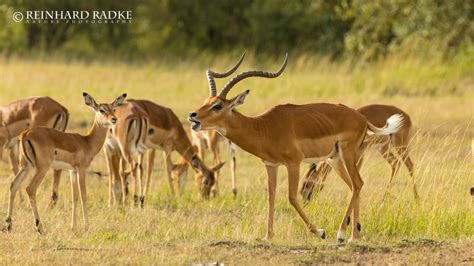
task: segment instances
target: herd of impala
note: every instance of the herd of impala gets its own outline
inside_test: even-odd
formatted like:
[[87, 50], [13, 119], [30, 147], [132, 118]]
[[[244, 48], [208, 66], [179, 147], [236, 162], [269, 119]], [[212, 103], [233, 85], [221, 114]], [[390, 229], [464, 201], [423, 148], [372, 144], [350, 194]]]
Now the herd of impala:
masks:
[[[369, 146], [376, 148], [392, 166], [389, 186], [401, 163], [405, 164], [410, 173], [414, 193], [417, 198], [416, 186], [413, 177], [413, 164], [408, 154], [407, 146], [410, 140], [410, 118], [405, 112], [393, 106], [383, 105], [369, 105], [356, 110], [341, 104], [319, 103], [299, 105], [290, 104], [278, 105], [255, 117], [248, 117], [237, 111], [236, 107], [244, 103], [250, 91], [246, 90], [232, 98], [227, 98], [227, 94], [238, 82], [251, 77], [275, 78], [281, 75], [287, 66], [288, 55], [277, 72], [247, 71], [233, 76], [218, 93], [214, 78], [224, 78], [233, 74], [244, 60], [245, 52], [235, 66], [225, 73], [218, 73], [210, 70], [206, 72], [210, 90], [210, 95], [201, 107], [189, 114], [188, 119], [191, 124], [191, 139], [173, 110], [147, 100], [126, 100], [126, 94], [120, 95], [111, 103], [98, 103], [87, 93], [83, 93], [84, 102], [95, 112], [95, 119], [87, 135], [66, 132], [69, 119], [68, 109], [49, 97], [34, 97], [21, 100], [0, 107], [0, 158], [6, 148], [14, 177], [10, 185], [8, 210], [4, 230], [11, 230], [15, 196], [23, 181], [30, 175], [26, 190], [34, 217], [36, 229], [40, 234], [43, 230], [36, 204], [36, 191], [50, 168], [54, 169], [54, 177], [51, 204], [55, 204], [58, 198], [58, 188], [62, 169], [69, 171], [72, 191], [72, 228], [76, 227], [76, 205], [80, 197], [85, 229], [88, 227], [86, 177], [90, 164], [102, 148], [106, 156], [109, 175], [109, 206], [116, 204], [126, 204], [128, 191], [127, 176], [133, 181], [133, 204], [143, 206], [150, 182], [156, 149], [162, 150], [171, 193], [178, 194], [183, 190], [189, 166], [194, 170], [198, 189], [203, 198], [214, 196], [218, 193], [218, 173], [223, 164], [219, 157], [219, 142], [225, 140], [229, 145], [231, 156], [232, 190], [234, 197], [237, 193], [235, 175], [235, 153], [236, 145], [261, 159], [266, 168], [268, 179], [268, 214], [266, 240], [273, 237], [273, 223], [278, 167], [283, 165], [288, 173], [288, 200], [313, 234], [325, 239], [325, 230], [317, 228], [308, 218], [297, 199], [301, 162], [311, 163], [300, 191], [306, 203], [310, 201], [313, 191], [319, 191], [330, 170], [334, 169], [351, 191], [350, 202], [346, 209], [337, 234], [337, 242], [344, 242], [346, 230], [352, 220], [351, 240], [358, 238], [361, 230], [359, 219], [360, 192], [364, 183], [359, 173], [364, 151]], [[213, 153], [213, 167], [207, 166], [204, 161], [205, 147]], [[173, 162], [170, 155], [173, 150], [181, 154], [177, 162]], [[147, 152], [146, 178], [144, 174], [144, 162]]]

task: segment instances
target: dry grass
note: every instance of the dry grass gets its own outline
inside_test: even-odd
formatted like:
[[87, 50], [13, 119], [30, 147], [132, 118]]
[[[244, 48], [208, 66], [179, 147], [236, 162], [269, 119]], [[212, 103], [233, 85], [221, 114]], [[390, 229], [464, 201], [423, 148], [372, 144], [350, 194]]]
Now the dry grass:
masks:
[[[473, 136], [473, 60], [455, 58], [451, 63], [429, 62], [409, 58], [403, 61], [392, 59], [352, 70], [348, 65], [301, 57], [296, 60], [279, 80], [249, 80], [236, 87], [234, 94], [250, 87], [251, 94], [240, 110], [247, 115], [255, 115], [278, 103], [334, 102], [356, 107], [371, 103], [389, 103], [400, 107], [410, 114], [415, 125], [411, 151], [415, 166], [415, 173], [421, 199], [414, 201], [407, 171], [403, 168], [395, 179], [389, 199], [381, 202], [390, 171], [388, 164], [375, 153], [370, 151], [362, 172], [365, 183], [362, 193], [361, 218], [364, 237], [359, 243], [342, 247], [334, 246], [336, 231], [346, 204], [348, 190], [336, 176], [330, 175], [326, 188], [306, 209], [311, 219], [320, 227], [326, 227], [329, 239], [323, 241], [308, 232], [287, 200], [287, 182], [285, 168], [280, 168], [275, 221], [275, 239], [269, 242], [257, 240], [264, 236], [266, 219], [266, 178], [264, 168], [258, 159], [240, 150], [238, 154], [238, 198], [232, 199], [229, 168], [223, 167], [220, 197], [207, 201], [200, 200], [193, 182], [188, 182], [185, 195], [174, 199], [169, 194], [161, 159], [157, 159], [148, 202], [143, 210], [132, 207], [107, 209], [106, 180], [93, 176], [88, 177], [88, 188], [91, 228], [86, 233], [81, 229], [73, 232], [69, 229], [71, 205], [69, 183], [65, 173], [60, 189], [60, 201], [55, 209], [47, 210], [52, 178], [50, 173], [38, 192], [40, 212], [47, 233], [41, 237], [34, 232], [32, 215], [26, 201], [17, 204], [13, 218], [13, 230], [10, 234], [0, 233], [0, 263], [68, 262], [113, 263], [187, 263], [206, 262], [249, 263], [255, 261], [262, 263], [361, 262], [396, 262], [400, 259], [409, 262], [473, 262], [474, 211], [469, 189], [474, 184], [471, 140]], [[122, 63], [92, 64], [13, 60], [0, 60], [0, 104], [33, 95], [50, 95], [67, 106], [71, 112], [72, 131], [85, 132], [79, 125], [92, 121], [93, 115], [82, 102], [81, 91], [86, 90], [100, 101], [110, 100], [126, 90], [132, 98], [145, 98], [170, 107], [184, 120], [185, 114], [200, 104], [208, 94], [204, 71], [209, 65], [185, 62], [170, 66], [159, 64], [127, 65]], [[0, 217], [6, 214], [9, 177], [6, 163], [0, 163], [0, 172], [5, 177], [0, 180]], [[106, 172], [103, 154], [98, 154], [91, 170]], [[218, 70], [231, 64], [232, 58], [211, 64]], [[246, 69], [258, 64], [250, 60], [241, 69]], [[276, 63], [258, 65], [266, 68], [277, 67]], [[224, 160], [229, 158], [223, 146]]]

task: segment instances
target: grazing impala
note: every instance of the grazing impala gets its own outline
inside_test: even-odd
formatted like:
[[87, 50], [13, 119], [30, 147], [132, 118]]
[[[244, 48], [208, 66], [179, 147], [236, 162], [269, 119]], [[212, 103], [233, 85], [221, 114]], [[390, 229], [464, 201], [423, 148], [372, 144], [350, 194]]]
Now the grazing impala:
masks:
[[[211, 190], [215, 182], [215, 172], [222, 168], [223, 162], [211, 168], [207, 167], [196, 154], [196, 149], [192, 144], [181, 123], [178, 118], [171, 109], [159, 105], [147, 100], [128, 100], [127, 102], [140, 107], [149, 116], [149, 124], [145, 144], [146, 148], [150, 149], [149, 153], [148, 164], [147, 179], [145, 183], [144, 195], [145, 197], [149, 187], [155, 154], [155, 149], [163, 150], [165, 162], [165, 166], [171, 191], [173, 195], [175, 194], [174, 183], [176, 183], [176, 188], [179, 192], [183, 190], [189, 162], [196, 173], [199, 191], [204, 198], [208, 198]], [[182, 156], [177, 163], [173, 164], [171, 158], [171, 152], [175, 150]], [[140, 199], [143, 205], [144, 198]]]
[[84, 135], [66, 133], [49, 128], [43, 127], [36, 127], [23, 132], [20, 137], [20, 157], [22, 166], [10, 186], [8, 213], [6, 220], [6, 227], [7, 231], [11, 229], [13, 205], [16, 192], [29, 172], [33, 172], [33, 176], [26, 189], [34, 216], [36, 229], [40, 234], [42, 231], [42, 226], [36, 204], [36, 192], [45, 175], [49, 168], [69, 170], [70, 172], [72, 195], [72, 220], [71, 227], [74, 228], [76, 224], [76, 203], [80, 192], [81, 203], [85, 228], [88, 229], [86, 190], [86, 172], [92, 161], [104, 144], [107, 134], [108, 128], [114, 125], [117, 119], [114, 114], [114, 110], [124, 102], [126, 94], [121, 95], [110, 104], [97, 104], [95, 100], [87, 93], [83, 93], [85, 104], [92, 108], [96, 114], [94, 122], [88, 134]]
[[[368, 105], [356, 110], [366, 117], [369, 122], [376, 126], [381, 127], [385, 124], [387, 119], [394, 114], [400, 114], [403, 118], [404, 122], [399, 131], [388, 136], [376, 136], [374, 137], [368, 136], [364, 142], [359, 148], [358, 168], [362, 163], [364, 150], [369, 146], [373, 146], [387, 161], [391, 166], [392, 170], [385, 194], [387, 193], [394, 177], [398, 171], [401, 163], [396, 155], [400, 156], [401, 159], [407, 168], [411, 178], [414, 196], [417, 199], [418, 195], [413, 174], [413, 164], [408, 152], [408, 146], [410, 139], [411, 119], [403, 110], [391, 105]], [[316, 164], [312, 164], [305, 177], [300, 191], [306, 203], [310, 200], [315, 188], [317, 193], [322, 189], [325, 181], [330, 172], [331, 168], [328, 164], [324, 162], [320, 164], [318, 171]]]
[[[214, 165], [219, 165], [221, 162], [220, 157], [220, 153], [219, 144], [224, 141], [228, 143], [229, 148], [231, 157], [231, 164], [230, 162], [231, 170], [232, 186], [232, 190], [234, 197], [237, 195], [236, 180], [235, 174], [236, 168], [236, 146], [221, 135], [217, 131], [213, 130], [205, 130], [197, 132], [193, 130], [191, 132], [193, 145], [195, 145], [198, 149], [198, 153], [201, 159], [205, 162], [205, 151], [206, 147], [212, 152]], [[216, 181], [214, 186], [211, 190], [211, 194], [214, 196], [218, 193], [218, 189], [219, 171], [216, 174]]]
[[240, 81], [250, 77], [256, 77], [275, 78], [281, 75], [287, 65], [287, 55], [284, 62], [278, 71], [274, 73], [259, 71], [248, 71], [237, 75], [230, 80], [217, 95], [216, 86], [211, 84], [210, 96], [198, 110], [190, 113], [188, 118], [192, 125], [193, 130], [216, 130], [225, 137], [248, 152], [260, 158], [266, 166], [268, 178], [268, 221], [266, 238], [270, 239], [273, 235], [273, 227], [274, 205], [278, 166], [283, 165], [287, 168], [289, 189], [288, 193], [289, 201], [303, 220], [311, 232], [325, 238], [325, 230], [316, 228], [309, 220], [297, 200], [300, 162], [315, 162], [329, 159], [330, 163], [352, 191], [352, 196], [339, 228], [337, 237], [338, 241], [343, 242], [349, 216], [352, 211], [352, 239], [358, 238], [361, 227], [359, 223], [359, 196], [363, 183], [356, 166], [356, 154], [366, 135], [368, 130], [377, 135], [388, 135], [396, 132], [403, 121], [401, 116], [396, 115], [389, 118], [384, 128], [378, 128], [368, 122], [364, 116], [354, 110], [343, 105], [320, 103], [300, 105], [287, 104], [276, 106], [256, 117], [248, 117], [235, 110], [237, 106], [243, 104], [249, 89], [231, 99], [226, 98], [229, 91]]
[[[50, 97], [32, 97], [19, 100], [4, 106], [0, 106], [0, 158], [2, 158], [3, 150], [8, 149], [10, 166], [14, 176], [18, 173], [18, 138], [23, 131], [28, 129], [41, 126], [53, 128], [64, 132], [68, 124], [69, 114], [67, 109]], [[57, 201], [58, 194], [57, 194], [60, 178], [61, 170], [54, 170], [54, 180], [52, 198], [52, 204]]]

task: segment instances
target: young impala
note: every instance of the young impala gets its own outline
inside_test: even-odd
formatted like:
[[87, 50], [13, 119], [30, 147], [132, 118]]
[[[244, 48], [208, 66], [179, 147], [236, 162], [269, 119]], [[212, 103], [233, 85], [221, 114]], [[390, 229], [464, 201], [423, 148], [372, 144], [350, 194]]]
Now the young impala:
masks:
[[114, 114], [114, 110], [124, 102], [126, 94], [121, 95], [110, 104], [103, 103], [99, 105], [88, 93], [83, 93], [85, 104], [92, 108], [96, 114], [94, 122], [88, 134], [82, 135], [70, 133], [66, 133], [49, 128], [43, 127], [38, 127], [30, 129], [22, 133], [20, 137], [20, 156], [22, 167], [11, 183], [10, 187], [8, 211], [6, 219], [6, 227], [7, 231], [11, 229], [13, 205], [16, 192], [27, 175], [32, 171], [33, 175], [26, 189], [29, 199], [30, 205], [34, 215], [36, 229], [40, 234], [42, 231], [42, 226], [36, 204], [36, 192], [45, 175], [49, 168], [58, 169], [69, 170], [71, 179], [72, 197], [72, 220], [71, 227], [74, 228], [76, 224], [76, 203], [80, 192], [81, 202], [85, 228], [88, 229], [86, 190], [86, 172], [93, 159], [102, 147], [105, 141], [108, 129], [115, 124], [117, 119]]
[[289, 201], [311, 231], [324, 239], [326, 230], [317, 228], [309, 220], [297, 200], [299, 173], [300, 163], [327, 160], [346, 183], [352, 191], [352, 196], [339, 228], [337, 236], [338, 241], [343, 242], [349, 216], [352, 212], [352, 239], [358, 238], [361, 227], [359, 223], [359, 196], [363, 183], [356, 166], [356, 154], [366, 135], [368, 130], [377, 135], [387, 135], [395, 133], [402, 123], [402, 117], [397, 115], [390, 117], [387, 121], [387, 125], [383, 128], [378, 128], [368, 122], [366, 118], [354, 110], [343, 105], [324, 103], [320, 103], [300, 105], [288, 104], [276, 106], [256, 117], [248, 117], [235, 110], [237, 106], [243, 104], [249, 89], [231, 99], [226, 98], [229, 91], [240, 81], [250, 77], [276, 78], [284, 71], [287, 61], [287, 56], [282, 66], [276, 73], [257, 71], [248, 71], [237, 75], [230, 80], [217, 95], [216, 86], [210, 83], [210, 96], [199, 109], [190, 113], [188, 118], [192, 125], [193, 130], [215, 130], [246, 151], [260, 158], [266, 166], [268, 178], [268, 221], [266, 238], [270, 239], [273, 235], [273, 227], [274, 205], [278, 166], [283, 165], [287, 168], [289, 189], [288, 193]]
[[[60, 131], [65, 131], [68, 123], [69, 115], [68, 110], [50, 97], [31, 97], [16, 101], [4, 106], [0, 106], [0, 159], [2, 158], [3, 150], [8, 150], [9, 161], [11, 170], [14, 176], [18, 173], [18, 139], [21, 133], [28, 129], [41, 126], [53, 128]], [[56, 203], [58, 196], [58, 189], [60, 178], [61, 170], [54, 170], [54, 178], [52, 198], [52, 204]]]
[[[115, 127], [110, 129], [104, 146], [104, 150], [107, 161], [109, 176], [109, 206], [112, 206], [114, 202], [126, 203], [127, 173], [131, 173], [134, 183], [134, 202], [136, 206], [140, 200], [143, 205], [144, 198], [142, 182], [143, 170], [143, 155], [147, 149], [145, 143], [148, 132], [149, 122], [148, 114], [140, 107], [126, 100], [121, 106], [116, 109], [115, 114], [117, 121]], [[123, 166], [120, 172], [121, 165]]]
[[[411, 177], [414, 196], [418, 199], [418, 195], [413, 174], [413, 164], [408, 152], [408, 145], [410, 141], [410, 131], [412, 124], [409, 115], [397, 107], [390, 105], [368, 105], [356, 110], [366, 117], [368, 121], [376, 126], [382, 127], [386, 122], [389, 117], [395, 114], [400, 114], [403, 118], [404, 122], [399, 131], [388, 136], [376, 136], [374, 137], [368, 136], [364, 142], [359, 148], [358, 169], [362, 163], [364, 150], [369, 146], [374, 147], [387, 161], [391, 166], [392, 170], [386, 190], [385, 194], [387, 193], [394, 177], [398, 171], [401, 163], [396, 155], [400, 156], [401, 159], [407, 168]], [[326, 179], [332, 168], [328, 164], [323, 162], [317, 170], [316, 164], [312, 164], [307, 172], [301, 187], [301, 193], [306, 203], [310, 201], [314, 190], [318, 192], [321, 190]]]

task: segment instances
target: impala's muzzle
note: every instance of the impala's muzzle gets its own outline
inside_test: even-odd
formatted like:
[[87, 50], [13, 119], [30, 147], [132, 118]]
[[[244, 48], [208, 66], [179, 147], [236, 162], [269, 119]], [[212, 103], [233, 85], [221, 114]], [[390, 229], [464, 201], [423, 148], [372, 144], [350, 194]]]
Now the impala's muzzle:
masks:
[[195, 112], [191, 112], [190, 114], [189, 112], [188, 121], [192, 122], [191, 123], [192, 129], [195, 131], [199, 131], [201, 129], [201, 125], [200, 121], [196, 119], [197, 113]]

